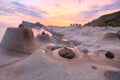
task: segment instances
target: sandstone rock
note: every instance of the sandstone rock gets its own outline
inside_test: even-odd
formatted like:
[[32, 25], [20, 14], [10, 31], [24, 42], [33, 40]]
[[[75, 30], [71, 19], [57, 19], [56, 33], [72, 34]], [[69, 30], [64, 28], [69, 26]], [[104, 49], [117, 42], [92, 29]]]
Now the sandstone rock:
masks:
[[26, 53], [32, 53], [36, 48], [36, 44], [32, 30], [33, 29], [27, 28], [8, 28], [6, 31], [4, 36], [1, 42], [0, 46], [1, 48], [15, 51]]
[[34, 23], [29, 22], [25, 21], [21, 21], [23, 22], [19, 25], [21, 25], [26, 28], [37, 28], [46, 27], [44, 25], [38, 22]]
[[38, 22], [36, 22], [35, 25], [41, 27], [43, 27], [46, 26]]
[[70, 40], [70, 42], [74, 44], [76, 46], [81, 45], [81, 42], [76, 41], [74, 40]]
[[103, 40], [119, 40], [119, 36], [115, 33], [106, 33], [103, 38]]
[[105, 79], [106, 80], [120, 80], [120, 71], [107, 71], [104, 73]]
[[53, 51], [62, 47], [58, 46], [47, 46], [47, 50], [48, 49], [51, 51]]
[[45, 42], [49, 42], [50, 40], [50, 36], [46, 33], [43, 31], [42, 34], [37, 35], [36, 38], [38, 41]]
[[120, 40], [120, 31], [118, 31], [117, 34]]

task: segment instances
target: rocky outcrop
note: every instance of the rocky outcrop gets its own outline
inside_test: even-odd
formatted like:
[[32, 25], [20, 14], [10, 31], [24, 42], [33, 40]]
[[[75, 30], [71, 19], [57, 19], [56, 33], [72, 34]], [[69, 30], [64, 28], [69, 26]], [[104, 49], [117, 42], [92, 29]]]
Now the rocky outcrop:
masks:
[[43, 27], [46, 26], [38, 22], [36, 22], [35, 25], [41, 27]]
[[8, 28], [5, 33], [1, 43], [0, 46], [1, 48], [14, 51], [26, 53], [32, 53], [36, 48], [36, 44], [33, 33], [31, 28]]
[[38, 22], [34, 23], [36, 24], [30, 22], [24, 21], [21, 22], [23, 23], [19, 25], [19, 27], [23, 27], [32, 28], [39, 28], [44, 27], [46, 26]]
[[113, 13], [104, 15], [100, 17], [97, 19], [93, 20], [93, 21], [86, 24], [83, 26], [102, 26], [100, 27], [107, 26], [114, 26], [112, 27], [120, 26], [120, 11]]
[[117, 33], [107, 33], [104, 35], [102, 40], [109, 40], [113, 41], [116, 40], [120, 40], [120, 39]]

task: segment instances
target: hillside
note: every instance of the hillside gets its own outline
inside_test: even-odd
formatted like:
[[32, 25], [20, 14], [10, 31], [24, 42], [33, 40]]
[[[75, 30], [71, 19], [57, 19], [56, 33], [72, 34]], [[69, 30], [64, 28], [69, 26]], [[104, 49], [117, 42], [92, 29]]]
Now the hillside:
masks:
[[102, 26], [100, 27], [106, 26], [110, 26], [115, 27], [120, 26], [120, 11], [116, 12], [108, 14], [102, 16], [97, 19], [93, 20], [93, 21], [86, 24], [83, 26]]

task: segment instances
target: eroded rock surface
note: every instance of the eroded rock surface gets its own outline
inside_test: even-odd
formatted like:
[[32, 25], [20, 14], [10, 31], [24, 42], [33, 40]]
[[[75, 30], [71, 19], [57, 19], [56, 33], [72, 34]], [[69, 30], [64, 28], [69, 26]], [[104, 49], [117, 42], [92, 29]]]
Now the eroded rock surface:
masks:
[[[44, 45], [41, 45], [37, 43], [40, 46], [38, 50], [36, 43], [35, 45], [36, 40], [34, 37], [31, 29], [25, 28], [26, 29], [19, 27], [21, 28], [9, 28], [5, 34], [5, 35], [2, 41], [0, 51], [0, 80], [100, 80], [98, 79], [103, 80], [119, 80], [120, 62], [120, 58], [118, 57], [120, 53], [119, 52], [119, 46], [114, 48], [113, 47], [109, 48], [111, 47], [104, 48], [107, 46], [95, 50], [94, 52], [86, 50], [88, 48], [83, 48], [83, 49], [76, 45], [68, 43], [63, 45], [62, 39], [58, 39], [59, 44], [54, 42], [53, 42], [51, 46], [51, 43], [44, 43]], [[62, 54], [67, 52], [67, 55], [70, 55], [70, 57], [64, 58], [59, 55], [59, 52], [62, 48]], [[108, 55], [106, 58], [106, 54], [111, 56], [111, 54], [107, 54], [106, 52], [110, 52], [115, 55], [113, 59], [108, 58]], [[31, 54], [26, 56], [25, 53], [33, 53]], [[100, 50], [105, 49], [103, 50], [105, 51], [100, 51]], [[68, 46], [68, 45], [72, 45], [73, 46]], [[45, 35], [45, 33], [42, 34]], [[40, 43], [42, 42], [41, 40]], [[113, 72], [108, 72], [111, 71]], [[114, 77], [109, 77], [112, 76]], [[72, 58], [71, 56], [72, 54]]]

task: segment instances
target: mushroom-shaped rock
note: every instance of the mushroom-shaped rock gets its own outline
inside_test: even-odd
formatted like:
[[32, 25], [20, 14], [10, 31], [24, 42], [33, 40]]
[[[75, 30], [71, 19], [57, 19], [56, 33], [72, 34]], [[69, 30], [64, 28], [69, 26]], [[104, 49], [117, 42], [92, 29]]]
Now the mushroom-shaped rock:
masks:
[[50, 36], [46, 33], [43, 31], [42, 34], [37, 35], [36, 39], [39, 41], [44, 42], [49, 42], [50, 40]]
[[45, 32], [43, 30], [42, 35], [45, 35]]
[[32, 30], [33, 29], [27, 28], [8, 28], [5, 33], [5, 35], [4, 35], [0, 45], [0, 47], [4, 49], [16, 51], [26, 53], [32, 53], [36, 48], [37, 47], [36, 44]]
[[64, 47], [64, 48], [59, 50], [59, 52], [58, 52], [60, 56], [68, 59], [73, 59], [75, 57], [75, 53], [71, 50], [66, 47]]

